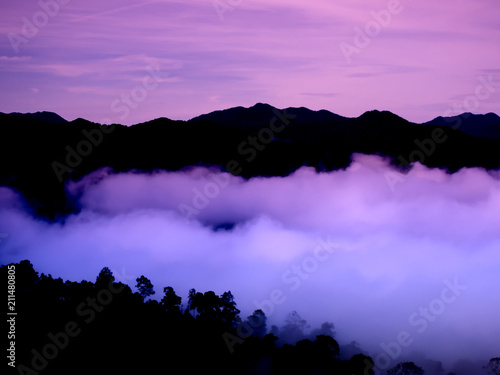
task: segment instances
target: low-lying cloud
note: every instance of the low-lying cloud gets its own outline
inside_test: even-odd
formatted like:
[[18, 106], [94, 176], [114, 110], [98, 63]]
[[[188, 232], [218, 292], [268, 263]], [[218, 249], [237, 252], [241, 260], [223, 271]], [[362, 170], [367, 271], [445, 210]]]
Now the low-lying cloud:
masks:
[[[334, 322], [338, 341], [345, 344], [355, 340], [374, 357], [384, 352], [394, 366], [404, 357], [418, 352], [449, 365], [456, 359], [487, 359], [499, 355], [500, 267], [500, 180], [497, 173], [478, 169], [464, 169], [454, 174], [417, 165], [393, 184], [393, 171], [381, 157], [356, 155], [348, 169], [320, 174], [310, 168], [302, 168], [288, 177], [254, 178], [247, 180], [207, 168], [193, 168], [182, 172], [132, 173], [115, 174], [103, 169], [67, 187], [80, 200], [82, 210], [62, 223], [50, 224], [30, 216], [23, 209], [22, 198], [6, 188], [0, 188], [0, 233], [5, 234], [0, 245], [3, 263], [30, 259], [38, 271], [71, 280], [93, 280], [104, 265], [134, 278], [144, 275], [151, 279], [159, 299], [163, 286], [172, 286], [185, 302], [190, 287], [202, 291], [213, 290], [218, 294], [231, 289], [244, 318], [257, 308], [267, 310], [270, 323], [281, 325], [287, 314], [294, 309], [315, 328], [325, 321]], [[124, 280], [133, 287], [135, 280]]]

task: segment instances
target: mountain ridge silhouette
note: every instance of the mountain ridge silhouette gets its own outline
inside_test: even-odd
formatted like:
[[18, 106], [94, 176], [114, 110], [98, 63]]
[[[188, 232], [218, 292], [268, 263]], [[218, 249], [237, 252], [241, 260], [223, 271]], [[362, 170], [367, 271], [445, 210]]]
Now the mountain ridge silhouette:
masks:
[[496, 134], [495, 114], [435, 119], [436, 123], [415, 124], [388, 111], [371, 110], [355, 118], [343, 117], [324, 110], [314, 111], [303, 107], [279, 109], [259, 102], [251, 108], [236, 107], [199, 116], [187, 121], [173, 120], [164, 117], [130, 126], [98, 124], [81, 118], [67, 122], [40, 122], [40, 117], [0, 114], [0, 159], [6, 161], [0, 165], [0, 185], [15, 189], [23, 195], [34, 214], [52, 220], [57, 220], [79, 210], [77, 199], [67, 192], [66, 185], [102, 168], [109, 168], [115, 173], [134, 171], [149, 173], [157, 171], [176, 171], [195, 166], [214, 167], [246, 178], [274, 176], [286, 176], [303, 166], [313, 167], [318, 171], [331, 171], [345, 168], [350, 165], [354, 153], [383, 156], [397, 169], [403, 172], [417, 161], [428, 167], [445, 169], [453, 173], [465, 167], [500, 168], [500, 140], [470, 135], [461, 128], [475, 119], [485, 119], [491, 134]]
[[[291, 111], [298, 114], [299, 119], [295, 122], [302, 123], [335, 122], [342, 123], [351, 120], [355, 120], [371, 122], [389, 121], [410, 123], [420, 125], [433, 125], [451, 127], [473, 136], [494, 139], [500, 139], [500, 116], [492, 112], [484, 114], [473, 114], [469, 112], [446, 117], [440, 116], [422, 123], [414, 123], [390, 111], [384, 110], [369, 110], [356, 117], [346, 117], [324, 109], [314, 110], [304, 107], [290, 107], [279, 109], [269, 104], [259, 102], [250, 107], [239, 106], [210, 112], [196, 116], [186, 121], [178, 120], [173, 120], [167, 117], [161, 117], [131, 125], [135, 126], [164, 120], [188, 122], [212, 122], [225, 127], [235, 126], [239, 127], [256, 126], [274, 117], [274, 111]], [[72, 121], [68, 121], [56, 113], [47, 111], [30, 113], [21, 113], [17, 112], [7, 113], [0, 112], [0, 115], [24, 118], [40, 122], [55, 123], [72, 123], [79, 121], [93, 122], [81, 117]]]

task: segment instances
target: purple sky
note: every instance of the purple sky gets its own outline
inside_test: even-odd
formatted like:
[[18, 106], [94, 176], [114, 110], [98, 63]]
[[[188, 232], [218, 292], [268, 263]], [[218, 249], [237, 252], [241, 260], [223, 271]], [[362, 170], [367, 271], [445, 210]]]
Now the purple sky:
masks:
[[[401, 353], [407, 355], [421, 351], [431, 358], [444, 361], [447, 366], [455, 358], [488, 359], [498, 355], [500, 344], [500, 326], [498, 322], [500, 273], [498, 214], [500, 210], [500, 174], [476, 169], [465, 169], [453, 175], [418, 165], [392, 188], [387, 182], [394, 173], [380, 157], [358, 155], [348, 170], [318, 174], [309, 168], [303, 168], [287, 178], [255, 178], [248, 181], [215, 171], [199, 168], [186, 172], [160, 172], [152, 175], [134, 174], [107, 175], [103, 170], [68, 187], [73, 194], [81, 192], [82, 212], [69, 218], [65, 225], [47, 223], [34, 219], [18, 205], [16, 196], [6, 188], [0, 188], [0, 227], [4, 234], [1, 245], [3, 263], [30, 259], [38, 271], [71, 280], [94, 280], [102, 266], [110, 267], [119, 280], [133, 286], [137, 277], [143, 274], [152, 280], [159, 299], [164, 286], [171, 285], [186, 303], [187, 291], [193, 287], [200, 291], [213, 290], [219, 294], [231, 289], [244, 318], [257, 308], [267, 309], [271, 324], [282, 324], [286, 314], [295, 310], [314, 327], [327, 320], [335, 324], [339, 342], [348, 343], [355, 339], [375, 357], [382, 350], [380, 345], [395, 341], [402, 331], [408, 332], [414, 342]], [[255, 303], [270, 299], [274, 289], [283, 292], [282, 303], [264, 306]], [[200, 211], [186, 220], [178, 209], [180, 204], [197, 206]], [[232, 231], [213, 231], [208, 224], [238, 222]], [[208, 199], [192, 204], [197, 192], [207, 191]], [[450, 283], [459, 285], [458, 293], [444, 290]], [[421, 314], [421, 308], [430, 310], [429, 318]], [[214, 187], [214, 178], [219, 181], [219, 188]], [[320, 242], [328, 244], [323, 248], [318, 248]], [[404, 359], [400, 356], [392, 365]]]
[[[370, 109], [387, 109], [414, 122], [422, 122], [444, 114], [468, 111], [476, 113], [500, 112], [500, 89], [490, 92], [483, 91], [479, 100], [475, 100], [480, 76], [500, 83], [500, 6], [493, 0], [430, 1], [392, 0], [361, 1], [357, 0], [315, 1], [279, 0], [210, 0], [150, 1], [42, 0], [43, 7], [35, 1], [1, 2], [0, 9], [1, 40], [0, 45], [0, 112], [55, 111], [70, 121], [80, 116], [96, 122], [116, 122], [131, 124], [162, 116], [174, 119], [188, 119], [203, 113], [240, 105], [248, 107], [258, 102], [266, 102], [277, 107], [304, 106], [314, 109], [326, 109], [345, 116], [355, 117]], [[149, 90], [143, 89], [143, 79], [148, 76], [147, 66], [161, 71], [161, 82], [148, 80]], [[123, 95], [132, 96], [125, 115]], [[372, 35], [363, 38], [357, 30]]]

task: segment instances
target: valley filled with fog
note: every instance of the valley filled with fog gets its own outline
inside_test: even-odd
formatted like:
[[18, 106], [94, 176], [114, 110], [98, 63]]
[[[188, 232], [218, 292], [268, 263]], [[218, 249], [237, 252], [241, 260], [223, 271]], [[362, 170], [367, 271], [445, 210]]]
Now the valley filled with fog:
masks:
[[303, 167], [286, 177], [254, 177], [246, 179], [213, 168], [193, 167], [178, 171], [112, 173], [109, 169], [102, 169], [66, 185], [67, 193], [77, 201], [81, 209], [60, 222], [48, 222], [31, 215], [21, 195], [6, 187], [0, 189], [0, 227], [4, 233], [1, 244], [2, 264], [30, 259], [37, 271], [72, 281], [93, 280], [101, 268], [109, 266], [117, 279], [133, 287], [136, 278], [144, 274], [150, 279], [161, 298], [161, 289], [170, 284], [185, 303], [190, 287], [200, 291], [232, 292], [244, 318], [259, 308], [266, 313], [269, 325], [281, 326], [289, 313], [295, 310], [307, 322], [309, 331], [328, 321], [335, 325], [335, 339], [342, 344], [354, 342], [382, 368], [387, 357], [391, 367], [407, 358], [440, 360], [448, 373], [457, 360], [481, 361], [483, 365], [498, 354], [500, 331], [499, 259], [496, 255], [500, 244], [498, 213], [500, 209], [500, 174], [479, 168], [464, 168], [453, 174], [416, 164], [406, 174], [396, 171], [381, 157], [356, 154], [347, 169], [318, 173], [313, 168]]

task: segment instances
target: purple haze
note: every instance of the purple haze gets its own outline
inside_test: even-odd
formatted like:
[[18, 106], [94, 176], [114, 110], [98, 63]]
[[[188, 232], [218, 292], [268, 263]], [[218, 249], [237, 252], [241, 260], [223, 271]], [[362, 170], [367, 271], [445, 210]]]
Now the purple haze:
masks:
[[[344, 171], [320, 173], [305, 167], [286, 177], [241, 179], [215, 170], [196, 168], [181, 172], [160, 172], [149, 175], [137, 173], [111, 174], [104, 169], [68, 186], [70, 192], [81, 195], [82, 211], [62, 224], [50, 224], [33, 218], [23, 210], [20, 198], [4, 187], [0, 192], [0, 229], [7, 235], [0, 244], [3, 263], [30, 259], [38, 271], [71, 280], [94, 280], [101, 267], [109, 266], [118, 278], [132, 286], [136, 277], [144, 275], [152, 280], [159, 299], [163, 286], [173, 286], [185, 304], [188, 290], [193, 287], [200, 291], [213, 290], [218, 294], [231, 289], [244, 318], [259, 307], [267, 311], [271, 324], [281, 324], [288, 313], [295, 310], [315, 328], [323, 321], [334, 322], [339, 342], [348, 343], [355, 340], [374, 356], [402, 334], [405, 342], [401, 357], [418, 352], [449, 365], [457, 358], [486, 360], [499, 354], [500, 340], [499, 247], [500, 175], [479, 169], [464, 169], [453, 175], [417, 164], [407, 175], [396, 174], [380, 156], [355, 155], [353, 163]], [[225, 230], [216, 226], [231, 223]]]

